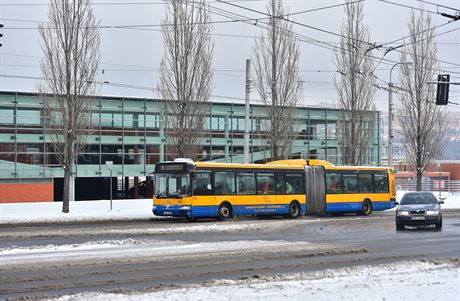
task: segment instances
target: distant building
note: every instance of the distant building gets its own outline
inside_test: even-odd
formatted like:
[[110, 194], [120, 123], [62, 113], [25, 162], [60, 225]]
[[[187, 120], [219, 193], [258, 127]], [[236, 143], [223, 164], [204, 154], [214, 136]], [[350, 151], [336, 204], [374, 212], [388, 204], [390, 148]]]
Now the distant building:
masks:
[[[162, 100], [142, 98], [98, 96], [95, 100], [91, 117], [94, 128], [87, 142], [87, 147], [75, 163], [76, 193], [76, 200], [109, 198], [110, 181], [113, 182], [114, 197], [125, 197], [151, 196], [152, 188], [147, 177], [154, 169], [154, 164], [172, 158], [165, 143], [161, 106]], [[42, 99], [35, 93], [0, 91], [0, 202], [45, 201], [62, 200], [63, 169], [57, 165], [44, 119]], [[292, 158], [314, 158], [327, 160], [337, 164], [341, 163], [340, 149], [341, 141], [337, 129], [337, 122], [341, 111], [334, 109], [308, 107], [297, 107], [295, 124], [296, 139], [292, 149]], [[206, 124], [207, 136], [203, 141], [199, 159], [226, 162], [243, 162], [244, 103], [212, 102]], [[250, 148], [251, 162], [263, 162], [264, 158], [263, 144], [259, 136], [261, 125], [268, 122], [263, 106], [252, 104], [250, 108], [251, 131]], [[372, 143], [365, 161], [368, 165], [380, 165], [380, 112], [370, 112], [376, 115]], [[113, 161], [113, 177], [111, 180], [105, 165], [105, 161]], [[147, 182], [138, 183], [146, 178]]]

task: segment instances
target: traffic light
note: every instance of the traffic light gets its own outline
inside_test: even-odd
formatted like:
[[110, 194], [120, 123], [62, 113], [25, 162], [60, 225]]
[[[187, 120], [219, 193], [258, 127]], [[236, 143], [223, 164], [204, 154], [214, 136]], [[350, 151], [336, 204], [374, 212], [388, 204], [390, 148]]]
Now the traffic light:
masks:
[[436, 98], [436, 105], [447, 105], [448, 103], [449, 86], [450, 76], [449, 74], [442, 74], [438, 75], [437, 91]]

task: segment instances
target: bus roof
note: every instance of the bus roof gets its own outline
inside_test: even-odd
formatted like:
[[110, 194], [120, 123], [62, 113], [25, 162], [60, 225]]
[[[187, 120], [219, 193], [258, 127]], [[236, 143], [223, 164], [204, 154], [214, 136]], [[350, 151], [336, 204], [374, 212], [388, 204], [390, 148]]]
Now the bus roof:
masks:
[[285, 160], [280, 160], [268, 162], [267, 164], [280, 164], [287, 165], [314, 166], [335, 166], [332, 163], [324, 160], [308, 159], [309, 160], [303, 159], [287, 159]]
[[190, 166], [194, 166], [197, 168], [202, 168], [241, 169], [272, 169], [303, 170], [305, 166], [323, 166], [327, 170], [385, 170], [389, 169], [388, 167], [376, 166], [336, 166], [328, 161], [320, 160], [306, 160], [302, 159], [284, 160], [273, 161], [265, 164], [255, 164], [233, 163], [207, 162], [196, 162], [190, 159], [185, 159], [179, 158], [175, 160], [166, 162], [159, 164], [164, 164], [184, 163]]
[[328, 170], [385, 170], [389, 169], [389, 167], [375, 166], [325, 166], [325, 169]]
[[232, 169], [230, 168], [245, 169], [280, 169], [299, 170], [303, 170], [304, 168], [303, 166], [299, 165], [277, 164], [251, 164], [233, 163], [229, 163], [207, 162], [194, 162], [194, 165], [198, 168], [224, 168]]

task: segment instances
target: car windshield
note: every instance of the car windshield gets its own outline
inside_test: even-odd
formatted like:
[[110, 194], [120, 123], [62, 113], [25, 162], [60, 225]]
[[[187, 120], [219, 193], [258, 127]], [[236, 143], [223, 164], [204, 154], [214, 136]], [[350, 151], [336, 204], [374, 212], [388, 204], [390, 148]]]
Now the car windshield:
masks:
[[424, 194], [420, 193], [421, 194], [405, 194], [402, 199], [400, 203], [402, 205], [423, 204], [434, 204], [438, 203], [436, 198], [433, 194], [429, 193]]
[[156, 177], [155, 194], [158, 197], [181, 197], [185, 195], [189, 195], [189, 191], [190, 175], [188, 174], [166, 173], [157, 173]]

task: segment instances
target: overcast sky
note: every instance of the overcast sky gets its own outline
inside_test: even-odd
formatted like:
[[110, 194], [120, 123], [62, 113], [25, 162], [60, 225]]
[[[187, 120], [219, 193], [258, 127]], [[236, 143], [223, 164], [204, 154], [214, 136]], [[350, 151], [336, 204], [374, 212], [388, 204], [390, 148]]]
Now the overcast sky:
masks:
[[[103, 85], [100, 95], [153, 97], [155, 92], [150, 89], [157, 84], [159, 63], [162, 55], [162, 37], [159, 25], [164, 14], [164, 2], [160, 0], [94, 0], [94, 12], [104, 26], [143, 25], [143, 28], [101, 28], [101, 42], [102, 60], [100, 79], [122, 87]], [[0, 52], [0, 90], [36, 91], [36, 77], [40, 76], [40, 59], [42, 55], [37, 28], [38, 21], [47, 22], [47, 0], [0, 0], [0, 21], [3, 25]], [[435, 13], [442, 12], [454, 15], [456, 11], [446, 7], [460, 9], [460, 0], [431, 1], [447, 7], [431, 5], [430, 1], [366, 0], [365, 5], [365, 21], [369, 27], [372, 42], [386, 43], [408, 36], [407, 22], [411, 7], [430, 11], [435, 25], [440, 26], [437, 30], [438, 59], [442, 60], [440, 72], [451, 74], [451, 81], [460, 82], [460, 21], [447, 23], [452, 20]], [[214, 24], [214, 88], [212, 93], [214, 99], [240, 101], [244, 98], [245, 60], [250, 57], [255, 37], [262, 30], [258, 25], [239, 22]], [[294, 26], [294, 31], [303, 36], [332, 44], [338, 42], [339, 37], [333, 34], [338, 32], [344, 15], [343, 0], [285, 0], [284, 3], [291, 13], [303, 12], [289, 18], [303, 25]], [[304, 82], [304, 104], [337, 104], [337, 95], [332, 82], [337, 73], [333, 61], [333, 50], [303, 42], [299, 42], [301, 47], [301, 69]], [[243, 18], [263, 18], [264, 14], [212, 0], [206, 0], [214, 11], [237, 13]], [[381, 62], [377, 67], [378, 84], [385, 87], [389, 80], [392, 63]], [[258, 11], [265, 11], [265, 0], [229, 0], [229, 2]], [[376, 96], [376, 103], [379, 110], [387, 112], [388, 92], [379, 89]], [[460, 104], [460, 86], [451, 86], [449, 99]], [[396, 62], [400, 59], [398, 51], [391, 51], [385, 58]], [[213, 14], [213, 21], [229, 21], [229, 18]], [[398, 83], [398, 69], [392, 72], [392, 81]], [[372, 52], [374, 56], [381, 57], [386, 49]], [[448, 106], [453, 110], [460, 110], [460, 106]], [[254, 91], [250, 96], [256, 100], [257, 96]], [[33, 78], [15, 78], [10, 76]], [[403, 43], [400, 41], [392, 46]]]

